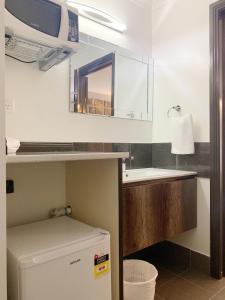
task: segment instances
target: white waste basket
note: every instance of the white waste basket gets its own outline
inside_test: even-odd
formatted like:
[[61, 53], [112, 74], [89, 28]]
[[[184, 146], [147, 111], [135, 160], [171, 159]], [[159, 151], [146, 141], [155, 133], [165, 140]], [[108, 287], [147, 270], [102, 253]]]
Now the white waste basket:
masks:
[[156, 268], [151, 264], [147, 262], [139, 260], [124, 260], [124, 300], [154, 300], [155, 294], [156, 279], [158, 275]]

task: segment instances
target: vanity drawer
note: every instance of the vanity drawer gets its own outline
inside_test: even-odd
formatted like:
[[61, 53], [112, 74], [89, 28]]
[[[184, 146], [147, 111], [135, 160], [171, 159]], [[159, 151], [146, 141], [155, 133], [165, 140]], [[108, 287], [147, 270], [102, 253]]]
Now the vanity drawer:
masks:
[[197, 226], [197, 180], [195, 176], [188, 179], [179, 179], [159, 182], [139, 183], [126, 186], [123, 187], [123, 252], [124, 256], [131, 254], [167, 239], [175, 236], [178, 234], [194, 228]]
[[123, 246], [124, 256], [135, 252], [141, 249], [143, 249], [162, 240], [163, 238], [163, 203], [163, 196], [161, 186], [157, 185], [152, 186], [150, 185], [141, 185], [137, 186], [123, 189]]
[[167, 239], [174, 237], [178, 234], [197, 227], [197, 178], [190, 178], [192, 179], [181, 180], [165, 183], [163, 187], [164, 193], [164, 217], [163, 215], [165, 225], [164, 228], [164, 238]]

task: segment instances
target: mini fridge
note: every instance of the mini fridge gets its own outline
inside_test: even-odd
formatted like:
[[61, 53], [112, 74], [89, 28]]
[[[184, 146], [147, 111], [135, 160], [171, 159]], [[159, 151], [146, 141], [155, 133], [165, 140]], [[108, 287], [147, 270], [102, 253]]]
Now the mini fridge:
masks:
[[19, 226], [8, 229], [8, 300], [111, 300], [111, 282], [110, 259], [110, 236], [108, 232], [90, 226], [79, 222], [69, 217], [58, 217], [60, 218], [51, 219], [26, 225]]

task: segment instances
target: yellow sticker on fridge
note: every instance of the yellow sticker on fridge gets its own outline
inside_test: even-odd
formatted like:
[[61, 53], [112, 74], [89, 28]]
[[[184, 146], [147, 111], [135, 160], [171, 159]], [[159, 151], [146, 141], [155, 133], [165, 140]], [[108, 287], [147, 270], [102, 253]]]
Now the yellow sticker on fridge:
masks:
[[105, 254], [107, 255], [99, 256], [96, 255], [94, 261], [94, 274], [95, 278], [98, 278], [103, 275], [109, 272], [110, 268], [109, 254]]

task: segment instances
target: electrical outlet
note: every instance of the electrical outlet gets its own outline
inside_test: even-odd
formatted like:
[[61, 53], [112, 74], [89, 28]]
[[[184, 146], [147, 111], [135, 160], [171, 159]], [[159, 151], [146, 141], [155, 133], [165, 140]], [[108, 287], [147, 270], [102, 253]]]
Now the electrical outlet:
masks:
[[14, 181], [12, 180], [6, 180], [6, 193], [9, 194], [14, 193]]

